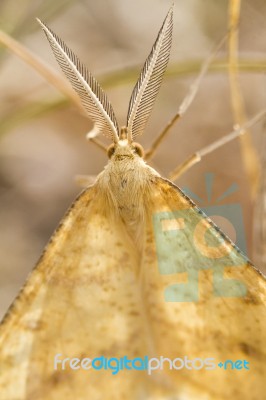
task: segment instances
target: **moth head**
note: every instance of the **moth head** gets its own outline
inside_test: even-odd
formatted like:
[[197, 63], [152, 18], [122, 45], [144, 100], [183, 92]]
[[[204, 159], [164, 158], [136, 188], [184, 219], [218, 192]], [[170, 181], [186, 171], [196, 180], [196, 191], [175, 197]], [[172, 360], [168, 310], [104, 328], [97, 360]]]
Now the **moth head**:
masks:
[[137, 154], [140, 158], [144, 158], [144, 150], [142, 146], [138, 143], [132, 141], [130, 137], [128, 136], [128, 132], [126, 127], [122, 127], [120, 131], [119, 140], [114, 142], [109, 146], [107, 150], [108, 158], [111, 159], [114, 155], [118, 157], [130, 157], [134, 158]]

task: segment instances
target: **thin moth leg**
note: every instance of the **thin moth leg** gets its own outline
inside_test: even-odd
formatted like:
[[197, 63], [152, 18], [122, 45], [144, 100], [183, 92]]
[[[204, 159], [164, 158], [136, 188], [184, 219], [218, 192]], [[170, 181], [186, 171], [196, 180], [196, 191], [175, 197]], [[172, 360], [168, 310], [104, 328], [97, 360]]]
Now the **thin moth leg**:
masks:
[[[230, 141], [238, 137], [246, 137], [247, 133], [246, 128], [251, 127], [255, 124], [265, 115], [265, 111], [260, 112], [247, 122], [246, 121], [244, 106], [239, 85], [238, 76], [238, 61], [237, 57], [238, 35], [239, 14], [240, 10], [239, 3], [237, 0], [231, 0], [229, 7], [229, 27], [228, 40], [229, 78], [230, 82], [232, 107], [235, 121], [235, 130], [200, 150], [192, 154], [181, 164], [174, 169], [169, 175], [169, 179], [176, 180], [194, 165], [199, 162], [206, 155], [219, 148]], [[251, 175], [255, 177], [255, 170], [258, 171], [257, 162], [257, 158], [250, 140], [250, 135], [247, 139], [249, 146], [244, 145], [247, 142], [242, 142], [243, 157], [247, 173], [250, 179], [251, 185], [254, 185], [254, 180], [251, 179]], [[250, 153], [251, 158], [249, 158], [246, 153]], [[251, 164], [246, 160], [253, 160]]]
[[95, 137], [93, 138], [88, 137], [88, 134], [86, 138], [86, 139], [94, 144], [100, 149], [106, 153], [108, 149], [108, 146], [105, 146], [105, 144], [103, 142], [96, 138]]
[[228, 36], [228, 32], [220, 41], [211, 52], [207, 58], [206, 58], [201, 67], [200, 72], [192, 84], [188, 93], [185, 97], [180, 106], [177, 112], [168, 123], [165, 127], [159, 134], [152, 144], [150, 148], [145, 153], [145, 160], [151, 159], [155, 154], [158, 148], [174, 125], [185, 113], [189, 107], [192, 103], [198, 92], [201, 83], [210, 65], [217, 53], [225, 42]]
[[169, 174], [168, 178], [173, 181], [174, 181], [182, 175], [189, 169], [194, 165], [200, 161], [205, 156], [226, 144], [236, 138], [239, 137], [245, 133], [246, 129], [251, 127], [254, 125], [266, 115], [266, 108], [257, 114], [250, 120], [240, 127], [235, 126], [235, 129], [228, 134], [224, 136], [210, 144], [198, 151], [190, 155], [183, 163], [178, 166]]

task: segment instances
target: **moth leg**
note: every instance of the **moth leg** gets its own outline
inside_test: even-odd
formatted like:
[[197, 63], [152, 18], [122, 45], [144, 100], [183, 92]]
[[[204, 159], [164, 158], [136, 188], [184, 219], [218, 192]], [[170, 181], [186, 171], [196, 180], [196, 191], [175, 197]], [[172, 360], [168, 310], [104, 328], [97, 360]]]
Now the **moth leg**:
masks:
[[87, 134], [86, 139], [94, 144], [99, 148], [105, 152], [106, 154], [107, 152], [108, 146], [107, 146], [102, 142], [98, 139], [94, 138], [96, 137], [92, 138], [88, 137], [88, 136]]
[[75, 181], [78, 185], [79, 186], [83, 188], [87, 188], [89, 186], [93, 185], [95, 182], [97, 177], [93, 175], [76, 175], [75, 177]]
[[154, 141], [151, 146], [146, 152], [145, 150], [145, 160], [147, 160], [151, 159], [154, 155], [156, 153], [157, 149], [168, 133], [171, 128], [175, 123], [181, 116], [181, 115], [179, 112], [174, 115], [174, 116], [168, 123], [165, 127], [160, 133]]
[[210, 54], [203, 63], [199, 74], [194, 81], [190, 87], [188, 94], [187, 94], [179, 107], [178, 111], [161, 132], [154, 141], [149, 149], [145, 153], [145, 160], [151, 159], [154, 155], [157, 149], [168, 133], [172, 127], [183, 115], [187, 110], [193, 101], [199, 89], [200, 84], [208, 69], [210, 64], [217, 53], [225, 42], [228, 36], [228, 32], [210, 53]]
[[[198, 162], [206, 155], [219, 148], [237, 137], [242, 136], [246, 137], [247, 129], [259, 121], [265, 114], [265, 109], [257, 114], [250, 120], [246, 123], [244, 107], [237, 78], [238, 78], [237, 56], [238, 34], [239, 14], [239, 10], [235, 1], [233, 0], [230, 3], [229, 23], [230, 29], [228, 33], [229, 49], [229, 73], [231, 88], [232, 107], [234, 112], [235, 122], [234, 131], [233, 131], [207, 146], [191, 155], [180, 165], [169, 174], [169, 179], [174, 181], [182, 175], [189, 169]], [[246, 147], [245, 150], [253, 156], [253, 149], [251, 145], [245, 146], [241, 147]], [[255, 170], [257, 164], [255, 159], [252, 157], [254, 165]], [[250, 139], [248, 137], [248, 143], [250, 143]], [[202, 68], [203, 70], [204, 64]], [[199, 76], [200, 78], [201, 72]]]
[[197, 163], [205, 156], [219, 148], [236, 138], [244, 134], [245, 134], [246, 130], [254, 125], [266, 115], [266, 108], [255, 115], [254, 117], [244, 124], [242, 126], [236, 125], [233, 131], [210, 144], [198, 151], [189, 156], [184, 162], [172, 171], [169, 175], [169, 179], [173, 181], [180, 177], [182, 175], [195, 164]]

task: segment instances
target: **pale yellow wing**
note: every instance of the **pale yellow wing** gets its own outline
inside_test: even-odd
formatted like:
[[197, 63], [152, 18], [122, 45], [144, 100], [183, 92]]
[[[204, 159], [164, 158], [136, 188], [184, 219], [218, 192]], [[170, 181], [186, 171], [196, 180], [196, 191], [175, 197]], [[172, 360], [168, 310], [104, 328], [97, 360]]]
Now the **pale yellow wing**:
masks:
[[[181, 191], [170, 182], [161, 178], [157, 178], [151, 190], [152, 196], [149, 206], [150, 214], [147, 220], [145, 249], [142, 261], [142, 281], [145, 304], [145, 310], [150, 329], [151, 356], [158, 357], [162, 356], [171, 359], [188, 357], [188, 360], [214, 358], [210, 363], [215, 363], [215, 369], [207, 370], [200, 360], [195, 361], [195, 369], [181, 368], [182, 361], [176, 361], [177, 370], [169, 370], [168, 361], [164, 361], [164, 369], [152, 371], [154, 378], [161, 381], [176, 394], [186, 399], [213, 399], [256, 400], [263, 399], [265, 392], [266, 366], [266, 346], [264, 337], [266, 330], [266, 290], [265, 279], [250, 263], [247, 259]], [[232, 371], [232, 361], [243, 360], [235, 365]]]
[[[0, 398], [4, 400], [65, 400], [132, 399], [141, 398], [150, 391], [149, 384], [143, 371], [122, 371], [116, 374], [111, 371], [73, 370], [68, 366], [63, 370], [54, 370], [54, 356], [61, 354], [60, 359], [67, 358], [122, 357], [126, 355], [132, 358], [144, 353], [146, 348], [146, 336], [143, 332], [143, 320], [140, 295], [136, 281], [138, 262], [136, 252], [128, 238], [123, 226], [111, 211], [102, 209], [101, 196], [96, 186], [83, 192], [70, 209], [52, 238], [38, 264], [0, 327]], [[155, 386], [150, 392], [157, 391]]]
[[[178, 189], [159, 177], [153, 184], [152, 196], [147, 207], [146, 234], [143, 257], [140, 259], [120, 220], [112, 211], [104, 209], [97, 185], [83, 193], [73, 205], [49, 244], [41, 259], [0, 328], [0, 380], [1, 396], [4, 400], [103, 399], [198, 399], [225, 399], [229, 397], [239, 400], [262, 398], [265, 351], [262, 333], [265, 328], [265, 292], [264, 279], [227, 240], [219, 246], [205, 246], [203, 231], [211, 225]], [[214, 358], [216, 363], [228, 359], [249, 361], [250, 370], [194, 370], [182, 369], [169, 371], [165, 360], [163, 370], [147, 372], [123, 370], [114, 375], [110, 370], [73, 370], [67, 364], [65, 369], [54, 370], [54, 358], [59, 353], [61, 358], [108, 357], [168, 357], [172, 360], [176, 358]], [[202, 264], [202, 258], [197, 247], [204, 253], [211, 250], [212, 260]], [[219, 258], [229, 248], [231, 253]], [[228, 280], [223, 280], [223, 272]]]

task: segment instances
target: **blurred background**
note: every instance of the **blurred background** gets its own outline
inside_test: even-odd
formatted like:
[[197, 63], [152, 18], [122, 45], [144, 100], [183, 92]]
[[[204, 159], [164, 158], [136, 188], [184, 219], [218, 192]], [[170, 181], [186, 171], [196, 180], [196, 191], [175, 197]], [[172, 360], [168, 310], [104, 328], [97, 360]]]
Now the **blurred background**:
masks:
[[[38, 259], [46, 243], [62, 217], [81, 189], [74, 181], [77, 174], [97, 175], [107, 162], [107, 155], [85, 139], [85, 135], [92, 127], [91, 122], [68, 100], [33, 69], [0, 44], [0, 285], [0, 316], [4, 313]], [[17, 0], [0, 0], [0, 27], [60, 73], [46, 39], [34, 17], [42, 19], [60, 36], [88, 67], [107, 93], [121, 125], [125, 124], [128, 102], [140, 70], [150, 50], [169, 7], [169, 0], [101, 0], [96, 2], [91, 0], [46, 1], [20, 0], [19, 7]], [[251, 129], [252, 141], [261, 173], [253, 179], [262, 182], [255, 193], [244, 165], [239, 140], [235, 140], [209, 155], [183, 175], [176, 183], [182, 188], [186, 188], [200, 197], [199, 206], [203, 207], [238, 204], [243, 213], [243, 223], [248, 255], [264, 269], [263, 237], [265, 233], [263, 196], [266, 189], [264, 178], [265, 129], [263, 120]], [[226, 32], [228, 24], [228, 0], [175, 0], [174, 37], [169, 68], [145, 133], [139, 140], [146, 149], [177, 110], [199, 70], [201, 64]], [[234, 125], [227, 65], [227, 49], [225, 45], [202, 82], [198, 95], [186, 114], [165, 140], [151, 163], [164, 177], [191, 154], [231, 131]], [[266, 4], [264, 0], [243, 0], [241, 6], [239, 33], [240, 86], [248, 119], [266, 107]], [[234, 224], [226, 218], [219, 219], [233, 239], [237, 239], [239, 221]], [[232, 184], [236, 189], [233, 193], [217, 201]], [[213, 174], [213, 185], [210, 191], [209, 173]]]

